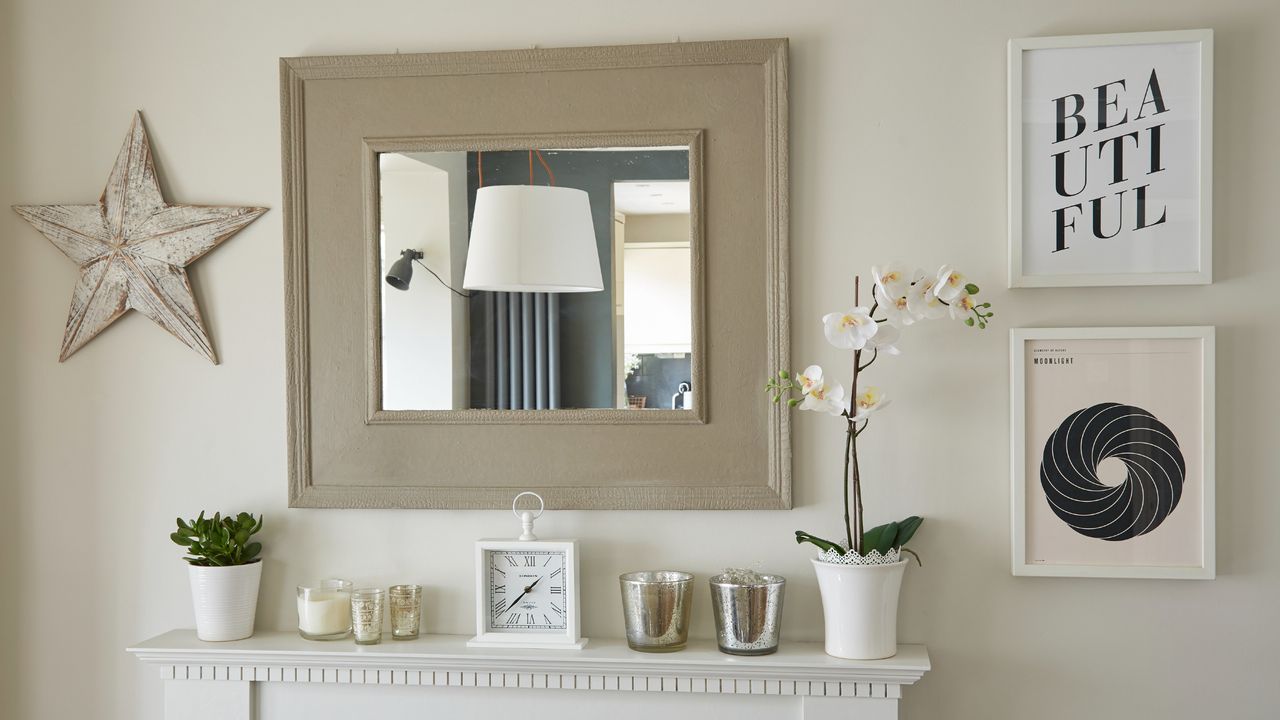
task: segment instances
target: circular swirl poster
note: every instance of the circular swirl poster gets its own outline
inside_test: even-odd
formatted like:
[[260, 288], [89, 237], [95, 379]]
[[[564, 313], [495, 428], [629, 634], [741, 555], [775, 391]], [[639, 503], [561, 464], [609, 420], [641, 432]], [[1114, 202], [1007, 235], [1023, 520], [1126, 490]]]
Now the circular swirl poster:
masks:
[[[1101, 403], [1071, 413], [1050, 436], [1045, 444], [1040, 469], [1040, 481], [1052, 511], [1074, 531], [1084, 536], [1111, 541], [1124, 541], [1147, 533], [1158, 527], [1178, 505], [1186, 473], [1186, 465], [1177, 440], [1170, 429], [1149, 412], [1139, 407], [1117, 403]], [[1099, 463], [1107, 458], [1116, 458], [1125, 464], [1125, 479], [1117, 485], [1107, 485], [1098, 476]]]

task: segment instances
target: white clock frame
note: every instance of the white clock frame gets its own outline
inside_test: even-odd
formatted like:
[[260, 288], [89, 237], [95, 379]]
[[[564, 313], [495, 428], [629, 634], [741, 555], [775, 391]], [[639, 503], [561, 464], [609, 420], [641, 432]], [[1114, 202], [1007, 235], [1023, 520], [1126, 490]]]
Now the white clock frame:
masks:
[[[476, 542], [476, 635], [467, 643], [468, 647], [488, 647], [542, 649], [582, 649], [589, 642], [580, 635], [580, 593], [578, 580], [579, 566], [576, 540], [533, 540], [481, 539]], [[564, 552], [564, 595], [567, 604], [565, 616], [566, 627], [563, 633], [506, 631], [494, 632], [489, 627], [490, 601], [487, 581], [488, 553], [505, 551], [519, 552], [534, 551]]]

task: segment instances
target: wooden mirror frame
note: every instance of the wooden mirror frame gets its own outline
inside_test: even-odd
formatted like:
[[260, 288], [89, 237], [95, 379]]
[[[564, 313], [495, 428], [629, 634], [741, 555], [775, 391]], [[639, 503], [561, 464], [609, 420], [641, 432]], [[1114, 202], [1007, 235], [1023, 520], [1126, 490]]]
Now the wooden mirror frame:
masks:
[[[787, 41], [782, 39], [651, 45], [428, 54], [282, 58], [281, 72], [290, 507], [502, 508], [519, 490], [536, 489], [555, 509], [785, 509], [791, 506], [790, 422], [786, 407], [768, 402], [761, 385], [773, 370], [788, 367]], [[627, 146], [646, 138], [689, 145], [692, 204], [704, 208], [694, 226], [694, 368], [706, 398], [695, 412], [594, 409], [551, 411], [458, 410], [387, 414], [377, 406], [379, 269], [367, 246], [371, 218], [376, 220], [376, 153], [396, 149], [459, 148], [460, 139], [475, 140], [479, 149], [523, 149], [539, 138], [556, 138], [556, 145], [583, 147], [605, 138]]]

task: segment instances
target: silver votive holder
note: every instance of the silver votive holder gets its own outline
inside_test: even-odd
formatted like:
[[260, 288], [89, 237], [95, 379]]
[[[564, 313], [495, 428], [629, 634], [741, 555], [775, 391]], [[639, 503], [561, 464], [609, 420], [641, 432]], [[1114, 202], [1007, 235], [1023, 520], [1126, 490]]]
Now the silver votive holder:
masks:
[[620, 580], [627, 641], [631, 649], [644, 652], [670, 652], [683, 649], [687, 642], [690, 617], [693, 574], [679, 571], [642, 571], [620, 575]]
[[380, 588], [362, 588], [354, 591], [351, 595], [351, 622], [356, 644], [365, 645], [377, 644], [381, 642], [385, 607], [385, 592]]
[[388, 599], [390, 608], [392, 640], [409, 640], [418, 638], [421, 619], [422, 586], [410, 584], [408, 585], [392, 585], [388, 591]]
[[777, 652], [780, 636], [780, 626], [786, 578], [775, 575], [748, 573], [726, 573], [710, 578], [711, 597], [719, 649], [724, 653], [736, 655], [763, 655]]

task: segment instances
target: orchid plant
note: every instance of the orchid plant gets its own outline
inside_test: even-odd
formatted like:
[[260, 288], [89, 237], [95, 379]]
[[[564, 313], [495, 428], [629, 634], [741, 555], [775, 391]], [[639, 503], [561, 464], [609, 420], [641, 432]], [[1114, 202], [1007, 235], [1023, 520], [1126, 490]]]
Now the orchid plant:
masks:
[[[835, 347], [853, 352], [852, 391], [847, 398], [844, 386], [825, 376], [822, 368], [814, 364], [795, 374], [782, 370], [765, 385], [775, 403], [785, 400], [790, 407], [842, 417], [846, 425], [843, 473], [845, 542], [841, 544], [796, 530], [796, 543], [811, 543], [834, 557], [856, 554], [860, 559], [875, 552], [884, 557], [894, 550], [918, 555], [903, 547], [924, 521], [918, 515], [866, 530], [863, 519], [862, 486], [858, 462], [858, 438], [867, 428], [870, 416], [886, 407], [890, 401], [878, 387], [860, 384], [861, 376], [882, 354], [897, 355], [902, 329], [925, 320], [947, 318], [963, 321], [967, 326], [985, 329], [993, 315], [990, 302], [979, 303], [974, 300], [980, 289], [957, 271], [945, 265], [933, 276], [919, 269], [909, 275], [901, 266], [873, 267], [873, 302], [869, 308], [860, 304], [860, 278], [855, 278], [855, 306], [847, 311], [829, 313], [822, 318], [826, 339]], [[864, 353], [870, 351], [870, 358], [863, 362]]]

